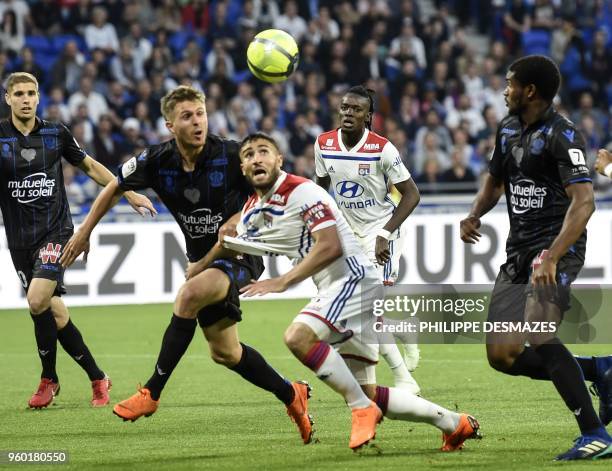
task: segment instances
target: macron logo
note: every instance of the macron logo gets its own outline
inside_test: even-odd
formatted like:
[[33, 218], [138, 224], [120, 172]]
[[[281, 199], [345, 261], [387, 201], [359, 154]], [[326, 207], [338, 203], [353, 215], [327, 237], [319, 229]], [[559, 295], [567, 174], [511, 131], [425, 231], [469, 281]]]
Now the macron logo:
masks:
[[378, 150], [380, 149], [380, 145], [377, 143], [366, 143], [364, 146], [364, 150]]
[[56, 263], [58, 258], [60, 257], [61, 251], [61, 244], [55, 244], [55, 247], [52, 243], [48, 243], [46, 247], [40, 250], [39, 255], [41, 259], [43, 264], [47, 264], [50, 260], [52, 263]]

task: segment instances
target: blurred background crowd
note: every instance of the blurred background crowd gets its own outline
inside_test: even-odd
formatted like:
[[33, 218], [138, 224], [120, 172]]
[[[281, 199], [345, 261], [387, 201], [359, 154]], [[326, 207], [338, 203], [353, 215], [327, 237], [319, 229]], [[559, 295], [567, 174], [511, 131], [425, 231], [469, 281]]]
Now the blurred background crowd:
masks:
[[[285, 155], [287, 170], [309, 177], [314, 175], [313, 143], [318, 133], [338, 126], [338, 100], [349, 86], [363, 83], [376, 92], [373, 130], [389, 138], [396, 145], [423, 194], [474, 193], [493, 148], [496, 125], [506, 113], [503, 94], [506, 68], [517, 56], [534, 53], [548, 54], [558, 62], [564, 79], [561, 92], [555, 101], [556, 107], [577, 125], [586, 138], [589, 164], [594, 161], [596, 150], [612, 142], [612, 9], [610, 1], [598, 0], [221, 0], [107, 0], [3, 0], [0, 4], [0, 80], [15, 70], [33, 73], [41, 83], [40, 116], [66, 123], [85, 150], [112, 170], [143, 147], [169, 138], [159, 107], [159, 99], [177, 84], [189, 84], [206, 92], [210, 132], [238, 140], [259, 128], [277, 138]], [[286, 83], [271, 85], [256, 80], [247, 70], [245, 51], [255, 33], [271, 27], [286, 30], [298, 41], [301, 53], [298, 71]], [[72, 204], [85, 210], [98, 189], [69, 165], [65, 165], [65, 179]], [[610, 181], [593, 175], [599, 192], [610, 192]], [[3, 101], [0, 116], [9, 115]]]

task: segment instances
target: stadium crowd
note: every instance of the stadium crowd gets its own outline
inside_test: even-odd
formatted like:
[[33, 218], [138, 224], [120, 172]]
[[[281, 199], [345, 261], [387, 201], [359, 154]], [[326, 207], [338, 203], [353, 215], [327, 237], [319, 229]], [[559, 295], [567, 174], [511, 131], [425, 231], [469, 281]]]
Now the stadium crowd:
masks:
[[[318, 134], [337, 125], [338, 100], [350, 85], [364, 83], [375, 92], [376, 107], [372, 129], [389, 138], [399, 150], [422, 193], [476, 192], [478, 176], [487, 168], [497, 124], [506, 112], [503, 95], [506, 68], [516, 56], [545, 52], [558, 62], [565, 81], [555, 105], [583, 131], [588, 145], [588, 163], [592, 166], [597, 150], [612, 142], [610, 111], [612, 107], [612, 7], [605, 0], [473, 0], [469, 1], [365, 0], [136, 0], [98, 2], [90, 0], [5, 0], [0, 3], [0, 80], [13, 71], [28, 71], [41, 81], [41, 116], [66, 123], [86, 151], [112, 170], [147, 145], [170, 138], [159, 109], [160, 97], [177, 84], [195, 85], [206, 93], [210, 132], [239, 140], [257, 129], [270, 134], [280, 143], [289, 171], [310, 177], [314, 174], [313, 142]], [[248, 71], [245, 51], [254, 34], [266, 28], [281, 28], [295, 37], [300, 47], [299, 70], [285, 83], [273, 85], [256, 80]], [[70, 165], [63, 166], [70, 202], [86, 206], [99, 189]], [[597, 189], [610, 191], [610, 180], [594, 175]], [[0, 116], [9, 113], [3, 101]]]

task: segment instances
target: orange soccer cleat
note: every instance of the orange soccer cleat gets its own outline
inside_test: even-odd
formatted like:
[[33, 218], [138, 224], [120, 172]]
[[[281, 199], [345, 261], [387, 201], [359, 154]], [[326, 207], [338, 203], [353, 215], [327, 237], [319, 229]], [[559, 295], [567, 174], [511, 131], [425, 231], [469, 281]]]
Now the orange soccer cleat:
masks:
[[41, 378], [37, 391], [33, 394], [28, 403], [29, 408], [40, 409], [49, 406], [60, 391], [60, 385], [47, 378]]
[[127, 399], [115, 405], [113, 409], [113, 413], [125, 421], [134, 421], [143, 416], [148, 417], [154, 413], [158, 409], [159, 400], [152, 400], [149, 389], [143, 388], [139, 385], [137, 392]]
[[369, 407], [358, 409], [352, 409], [352, 427], [349, 447], [355, 451], [366, 444], [371, 440], [375, 438], [376, 432], [376, 425], [382, 421], [383, 415], [378, 406], [373, 402], [371, 402]]
[[307, 382], [303, 381], [299, 381], [292, 383], [295, 394], [293, 401], [287, 408], [287, 413], [292, 420], [298, 427], [304, 444], [307, 444], [311, 442], [314, 431], [312, 427], [314, 422], [312, 416], [308, 412], [308, 400], [310, 397], [311, 388]]
[[464, 442], [468, 439], [481, 439], [482, 437], [479, 432], [479, 423], [473, 416], [465, 414], [461, 414], [458, 426], [453, 433], [449, 434], [443, 433], [443, 444], [441, 448], [442, 451], [454, 451], [462, 448]]
[[102, 380], [95, 380], [91, 382], [92, 388], [92, 396], [91, 405], [94, 407], [101, 407], [107, 405], [110, 401], [109, 392], [112, 387], [112, 383], [109, 377], [105, 376]]

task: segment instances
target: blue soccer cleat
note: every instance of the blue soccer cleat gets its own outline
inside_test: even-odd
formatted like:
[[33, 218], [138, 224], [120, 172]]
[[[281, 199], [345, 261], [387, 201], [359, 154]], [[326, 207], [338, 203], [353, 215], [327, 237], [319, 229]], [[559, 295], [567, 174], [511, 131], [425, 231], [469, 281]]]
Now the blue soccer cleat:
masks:
[[566, 452], [557, 456], [554, 461], [586, 460], [590, 460], [612, 458], [612, 440], [609, 438], [604, 438], [599, 435], [584, 435], [577, 438], [574, 443], [574, 446]]
[[612, 356], [606, 356], [604, 357], [594, 357], [597, 379], [593, 383], [591, 387], [591, 392], [595, 395], [599, 397], [599, 418], [606, 427], [612, 420]]

